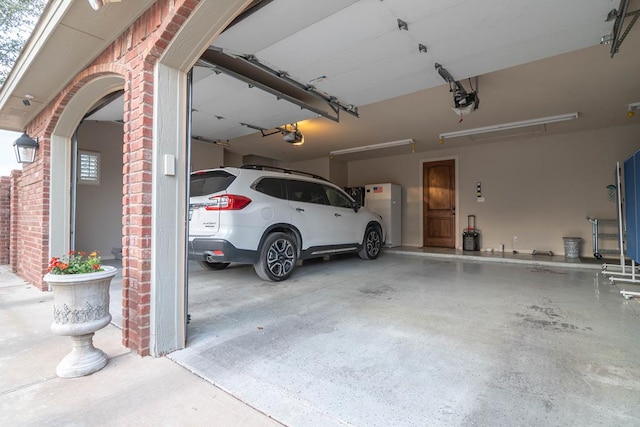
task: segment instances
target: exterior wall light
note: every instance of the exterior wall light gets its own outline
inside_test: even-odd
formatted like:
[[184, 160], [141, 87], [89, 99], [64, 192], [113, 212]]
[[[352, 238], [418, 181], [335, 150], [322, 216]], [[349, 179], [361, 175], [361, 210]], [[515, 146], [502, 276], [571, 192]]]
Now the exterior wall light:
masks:
[[35, 159], [36, 152], [38, 147], [38, 142], [30, 137], [29, 137], [25, 131], [18, 139], [14, 141], [14, 147], [17, 163], [33, 163]]
[[122, 0], [88, 0], [89, 3], [94, 10], [97, 10], [104, 6], [105, 4], [115, 2], [119, 2]]

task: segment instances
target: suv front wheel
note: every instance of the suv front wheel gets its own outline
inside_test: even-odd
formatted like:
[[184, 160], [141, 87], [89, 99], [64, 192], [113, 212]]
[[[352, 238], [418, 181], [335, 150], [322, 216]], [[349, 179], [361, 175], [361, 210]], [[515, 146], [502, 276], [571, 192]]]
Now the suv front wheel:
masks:
[[366, 259], [368, 260], [377, 258], [380, 252], [381, 246], [381, 237], [380, 233], [377, 228], [373, 226], [369, 226], [366, 230], [363, 241], [362, 249], [358, 252], [358, 256], [362, 259]]
[[259, 259], [254, 266], [256, 273], [262, 280], [269, 281], [281, 281], [287, 279], [292, 273], [295, 267], [297, 260], [297, 251], [294, 240], [287, 233], [277, 232], [267, 236], [260, 252]]

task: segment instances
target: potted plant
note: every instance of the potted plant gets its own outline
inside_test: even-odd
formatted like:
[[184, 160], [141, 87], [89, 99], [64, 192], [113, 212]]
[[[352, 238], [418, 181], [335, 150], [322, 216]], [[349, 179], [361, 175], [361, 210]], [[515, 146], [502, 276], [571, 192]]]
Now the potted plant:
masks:
[[47, 272], [43, 280], [52, 287], [54, 298], [54, 319], [50, 329], [55, 333], [73, 338], [73, 349], [57, 366], [56, 373], [59, 377], [70, 378], [87, 375], [102, 369], [107, 363], [107, 356], [103, 351], [93, 346], [93, 336], [96, 331], [108, 325], [112, 319], [109, 310], [109, 288], [111, 280], [116, 275], [116, 268], [111, 266], [103, 266], [97, 252], [89, 253], [71, 251], [61, 258], [55, 257], [51, 258]]

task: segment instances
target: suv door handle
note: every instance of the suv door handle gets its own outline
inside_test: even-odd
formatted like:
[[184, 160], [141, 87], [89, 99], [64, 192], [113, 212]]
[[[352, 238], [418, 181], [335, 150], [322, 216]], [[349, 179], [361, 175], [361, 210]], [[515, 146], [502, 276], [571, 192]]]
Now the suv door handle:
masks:
[[296, 211], [301, 212], [302, 212], [306, 211], [302, 208], [298, 207], [297, 206]]
[[337, 217], [341, 217], [341, 214], [337, 213], [334, 213], [334, 216]]

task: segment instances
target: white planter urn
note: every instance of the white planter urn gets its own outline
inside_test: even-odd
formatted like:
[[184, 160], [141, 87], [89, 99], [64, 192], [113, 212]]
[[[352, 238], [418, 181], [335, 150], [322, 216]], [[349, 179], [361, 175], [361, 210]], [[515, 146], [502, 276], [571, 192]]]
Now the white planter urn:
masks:
[[93, 336], [96, 331], [103, 328], [109, 324], [112, 318], [109, 312], [109, 290], [111, 279], [115, 276], [117, 269], [111, 266], [103, 266], [103, 271], [81, 274], [46, 274], [43, 280], [52, 287], [54, 296], [53, 307], [54, 320], [51, 326], [51, 330], [58, 335], [69, 336], [73, 339], [73, 350], [59, 363], [56, 369], [56, 373], [59, 377], [72, 378], [91, 374], [103, 368], [107, 363], [108, 359], [106, 354], [93, 346]]

